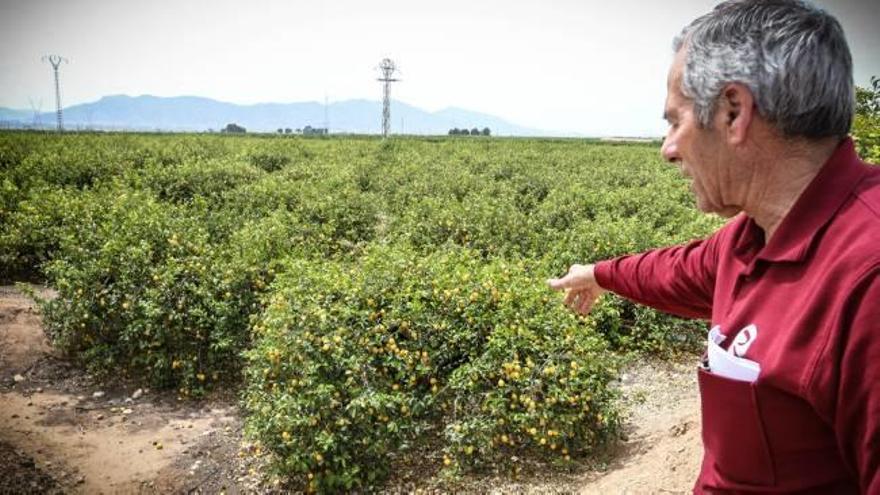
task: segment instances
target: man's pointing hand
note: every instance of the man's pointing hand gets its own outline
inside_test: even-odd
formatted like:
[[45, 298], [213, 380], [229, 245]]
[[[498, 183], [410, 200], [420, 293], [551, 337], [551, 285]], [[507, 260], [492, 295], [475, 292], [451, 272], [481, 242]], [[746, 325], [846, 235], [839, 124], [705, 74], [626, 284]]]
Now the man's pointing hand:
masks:
[[566, 294], [564, 302], [571, 309], [581, 314], [588, 314], [595, 302], [606, 290], [601, 288], [596, 281], [594, 273], [594, 265], [582, 265], [576, 264], [571, 266], [567, 274], [561, 278], [553, 279], [549, 279], [547, 282], [550, 287], [555, 290], [566, 290]]

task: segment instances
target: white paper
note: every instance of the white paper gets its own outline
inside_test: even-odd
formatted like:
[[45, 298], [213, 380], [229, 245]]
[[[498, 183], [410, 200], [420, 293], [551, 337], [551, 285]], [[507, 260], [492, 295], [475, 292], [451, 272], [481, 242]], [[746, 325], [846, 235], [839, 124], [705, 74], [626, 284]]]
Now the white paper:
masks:
[[710, 331], [708, 337], [708, 364], [711, 372], [720, 376], [740, 381], [753, 382], [757, 379], [760, 373], [760, 367], [759, 363], [743, 358], [734, 355], [718, 345], [725, 340], [726, 336], [722, 334], [719, 326], [715, 326]]

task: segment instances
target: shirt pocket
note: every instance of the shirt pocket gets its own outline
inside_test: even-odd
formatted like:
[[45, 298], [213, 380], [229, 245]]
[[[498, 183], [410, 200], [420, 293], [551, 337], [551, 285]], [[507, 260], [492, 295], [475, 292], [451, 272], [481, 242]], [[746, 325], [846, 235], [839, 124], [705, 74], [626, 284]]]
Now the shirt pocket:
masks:
[[701, 397], [702, 433], [705, 455], [719, 475], [731, 482], [744, 485], [761, 486], [773, 486], [776, 481], [775, 473], [767, 438], [761, 418], [755, 383], [735, 380], [714, 374], [700, 367], [698, 374], [698, 379]]

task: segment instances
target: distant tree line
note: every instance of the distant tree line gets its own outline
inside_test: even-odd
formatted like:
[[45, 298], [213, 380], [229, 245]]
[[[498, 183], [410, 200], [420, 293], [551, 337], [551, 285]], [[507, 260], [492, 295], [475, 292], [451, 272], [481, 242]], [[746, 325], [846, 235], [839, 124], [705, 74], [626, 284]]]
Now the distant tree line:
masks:
[[[291, 134], [294, 132], [305, 135], [328, 135], [328, 129], [324, 128], [312, 127], [307, 125], [303, 128], [297, 128], [295, 131], [291, 128], [278, 128], [276, 132], [279, 134]], [[229, 123], [219, 132], [226, 133], [247, 133], [246, 128], [235, 123]]]
[[329, 134], [329, 130], [326, 128], [320, 128], [312, 127], [307, 125], [303, 128], [298, 128], [294, 130], [290, 128], [279, 128], [275, 131], [279, 134], [290, 134], [294, 132], [297, 134], [310, 135], [325, 135]]
[[[275, 131], [279, 134], [291, 134], [293, 133], [305, 135], [327, 135], [329, 130], [327, 128], [313, 127], [307, 125], [303, 128], [297, 128], [295, 131], [290, 128], [279, 128]], [[491, 128], [485, 127], [481, 130], [476, 127], [469, 130], [465, 128], [461, 129], [457, 128], [453, 128], [448, 131], [449, 136], [491, 136]], [[247, 132], [246, 128], [235, 123], [230, 123], [220, 130], [221, 133], [243, 134]]]
[[448, 134], [451, 136], [463, 135], [466, 136], [468, 135], [473, 136], [491, 136], [491, 130], [487, 127], [485, 127], [481, 130], [476, 127], [470, 130], [454, 128], [449, 130]]

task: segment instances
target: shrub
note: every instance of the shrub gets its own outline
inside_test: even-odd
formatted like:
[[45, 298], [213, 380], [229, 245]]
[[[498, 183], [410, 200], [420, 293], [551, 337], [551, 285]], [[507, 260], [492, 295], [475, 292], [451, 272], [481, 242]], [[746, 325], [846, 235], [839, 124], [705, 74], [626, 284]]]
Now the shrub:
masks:
[[181, 386], [181, 394], [201, 393], [208, 382], [234, 377], [239, 365], [238, 354], [248, 341], [247, 326], [248, 313], [242, 310], [238, 278], [247, 275], [224, 268], [198, 219], [182, 215], [179, 209], [165, 205], [143, 192], [110, 191], [106, 200], [89, 205], [99, 212], [86, 209], [88, 224], [62, 225], [58, 250], [44, 269], [49, 281], [58, 292], [58, 298], [41, 302], [45, 327], [58, 348], [69, 354], [98, 375], [127, 374], [161, 387]]
[[414, 203], [393, 224], [389, 233], [391, 237], [403, 239], [427, 251], [433, 250], [447, 242], [477, 250], [486, 256], [509, 255], [520, 255], [532, 253], [540, 241], [537, 228], [527, 215], [518, 210], [508, 198], [475, 194], [459, 200], [444, 200], [444, 198], [428, 197]]
[[132, 179], [137, 189], [148, 189], [154, 191], [159, 199], [179, 203], [188, 202], [198, 195], [215, 202], [227, 191], [259, 179], [265, 173], [255, 166], [226, 159], [213, 159], [205, 161], [196, 160], [175, 166], [167, 166], [156, 164], [149, 165]]
[[40, 267], [52, 257], [63, 237], [76, 230], [81, 226], [88, 228], [94, 215], [100, 215], [108, 197], [102, 194], [91, 191], [81, 191], [70, 188], [55, 188], [44, 185], [25, 191], [19, 190], [8, 180], [4, 179], [3, 184], [4, 193], [8, 192], [10, 201], [4, 208], [6, 214], [0, 216], [0, 279], [14, 276], [23, 277], [31, 277], [39, 273]]
[[876, 164], [880, 164], [880, 115], [857, 115], [854, 121], [853, 130], [857, 151], [864, 161]]
[[611, 349], [622, 353], [643, 354], [654, 356], [668, 356], [678, 352], [696, 352], [705, 347], [706, 322], [701, 320], [684, 320], [631, 302], [615, 295], [606, 295], [603, 303], [596, 306], [590, 314], [597, 327], [602, 329], [603, 337]]
[[431, 437], [446, 454], [446, 469], [470, 468], [490, 462], [502, 462], [514, 453], [555, 457], [562, 461], [589, 451], [614, 433], [619, 421], [607, 383], [616, 375], [616, 363], [592, 324], [565, 311], [554, 296], [523, 265], [497, 260], [487, 263], [475, 251], [453, 247], [424, 256], [401, 246], [375, 245], [354, 264], [291, 259], [264, 300], [266, 311], [254, 321], [255, 345], [247, 354], [245, 406], [249, 414], [248, 432], [275, 454], [276, 467], [309, 489], [334, 490], [368, 486], [383, 480], [392, 457]]
[[106, 145], [107, 140], [100, 136], [80, 136], [50, 135], [41, 136], [41, 145], [17, 156], [18, 162], [10, 166], [9, 176], [17, 186], [25, 190], [36, 187], [47, 186], [69, 187], [81, 189], [97, 185], [120, 174], [136, 164], [142, 150], [137, 149], [130, 140], [124, 138], [115, 140], [112, 147]]
[[255, 166], [262, 169], [267, 172], [273, 172], [281, 169], [291, 163], [291, 158], [288, 156], [279, 154], [263, 153], [255, 153], [249, 156], [250, 163]]

